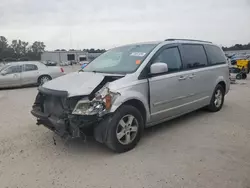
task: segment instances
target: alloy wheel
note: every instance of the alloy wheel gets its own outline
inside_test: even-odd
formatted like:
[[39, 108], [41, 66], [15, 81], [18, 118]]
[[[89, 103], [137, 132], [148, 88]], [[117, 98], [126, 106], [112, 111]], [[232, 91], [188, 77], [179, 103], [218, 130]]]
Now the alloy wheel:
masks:
[[223, 94], [222, 96], [222, 92], [219, 88], [218, 90], [216, 90], [215, 94], [215, 98], [214, 103], [217, 108], [219, 108], [221, 106], [222, 102]]
[[139, 126], [137, 119], [132, 115], [125, 115], [119, 122], [116, 131], [116, 136], [119, 142], [123, 145], [127, 145], [133, 142], [134, 138], [135, 139], [138, 132]]

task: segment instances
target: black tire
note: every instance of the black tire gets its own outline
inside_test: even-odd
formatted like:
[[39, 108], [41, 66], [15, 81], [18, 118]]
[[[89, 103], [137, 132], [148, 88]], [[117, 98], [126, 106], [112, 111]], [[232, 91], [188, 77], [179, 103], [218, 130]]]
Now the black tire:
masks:
[[242, 74], [240, 73], [236, 75], [236, 79], [239, 80], [243, 79], [242, 78]]
[[49, 76], [47, 75], [43, 75], [39, 77], [38, 80], [38, 85], [40, 85], [40, 86], [44, 84], [46, 79], [48, 81], [53, 79]]
[[242, 78], [244, 81], [247, 77], [247, 74], [245, 73], [242, 74]]
[[[122, 153], [128, 151], [132, 149], [136, 146], [140, 139], [144, 129], [144, 122], [141, 114], [138, 109], [132, 106], [128, 105], [123, 105], [116, 111], [112, 117], [110, 124], [108, 127], [107, 136], [106, 142], [105, 143], [109, 148], [118, 153]], [[117, 135], [117, 131], [120, 125], [119, 126], [120, 119], [121, 121], [124, 117], [132, 115], [136, 120], [138, 124], [138, 127], [136, 135], [134, 137], [133, 141], [130, 142], [132, 143], [127, 144], [123, 144], [118, 140]], [[126, 133], [124, 136], [126, 137]]]
[[[224, 103], [225, 90], [224, 89], [222, 86], [223, 85], [218, 84], [215, 89], [213, 93], [213, 95], [211, 99], [210, 103], [207, 108], [210, 112], [216, 112], [220, 111]], [[215, 103], [217, 91], [220, 91], [222, 96], [220, 105], [217, 106]]]
[[250, 70], [250, 62], [249, 60], [247, 67], [247, 74], [249, 74]]

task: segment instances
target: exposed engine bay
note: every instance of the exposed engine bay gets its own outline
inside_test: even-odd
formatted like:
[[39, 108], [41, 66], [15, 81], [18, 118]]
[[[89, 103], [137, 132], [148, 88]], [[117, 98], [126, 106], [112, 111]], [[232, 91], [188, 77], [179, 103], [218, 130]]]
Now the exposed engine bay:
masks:
[[103, 80], [95, 87], [91, 93], [87, 95], [69, 96], [68, 91], [55, 90], [40, 86], [38, 89], [39, 90], [31, 112], [37, 119], [37, 125], [41, 125], [41, 124], [50, 129], [62, 137], [69, 137], [73, 138], [80, 137], [86, 130], [93, 129], [95, 125], [99, 123], [105, 116], [110, 115], [109, 111], [114, 101], [119, 94], [111, 91], [108, 87], [108, 83], [112, 82], [123, 77], [124, 76], [108, 76], [104, 76]]

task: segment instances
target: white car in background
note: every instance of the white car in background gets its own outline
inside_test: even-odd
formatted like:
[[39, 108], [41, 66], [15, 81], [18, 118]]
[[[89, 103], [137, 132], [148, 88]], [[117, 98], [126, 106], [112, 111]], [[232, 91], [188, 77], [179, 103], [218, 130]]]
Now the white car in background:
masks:
[[64, 61], [66, 62], [62, 62], [58, 65], [63, 66], [69, 66], [70, 64], [70, 62], [68, 61]]
[[9, 63], [5, 65], [0, 68], [0, 88], [14, 87], [27, 85], [31, 85], [35, 84], [42, 85], [46, 82], [55, 78], [61, 76], [65, 74], [63, 68], [56, 66], [47, 66], [40, 62], [36, 61], [26, 61], [22, 62], [15, 62]]

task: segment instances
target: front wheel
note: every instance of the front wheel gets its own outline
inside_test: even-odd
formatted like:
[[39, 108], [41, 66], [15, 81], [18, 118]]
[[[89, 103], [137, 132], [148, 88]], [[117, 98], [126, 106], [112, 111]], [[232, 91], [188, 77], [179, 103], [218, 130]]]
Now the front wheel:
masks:
[[132, 149], [136, 146], [139, 141], [144, 128], [143, 121], [144, 123], [141, 113], [135, 107], [127, 105], [123, 105], [117, 110], [113, 116], [108, 129], [106, 144], [109, 148], [116, 152], [120, 153], [128, 151]]
[[217, 85], [215, 89], [209, 105], [208, 108], [209, 111], [214, 112], [220, 111], [224, 103], [224, 101], [225, 91], [223, 87], [219, 84], [220, 85]]

